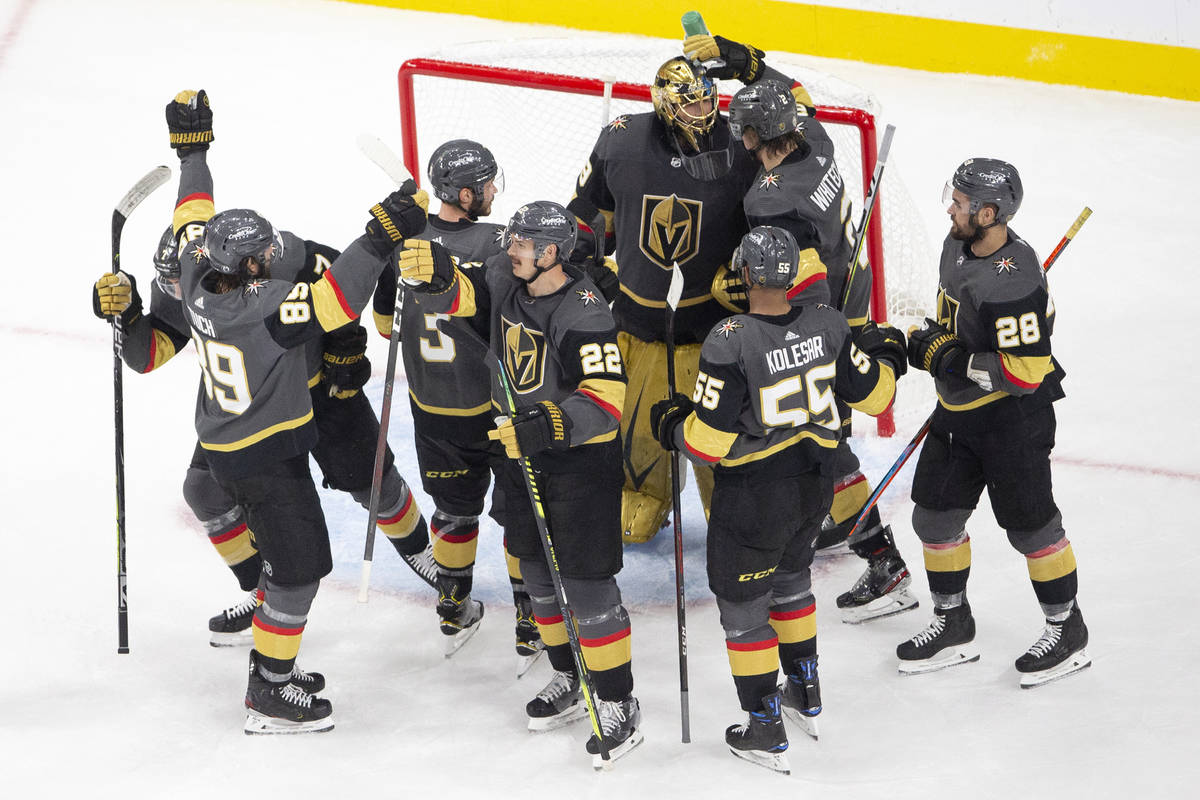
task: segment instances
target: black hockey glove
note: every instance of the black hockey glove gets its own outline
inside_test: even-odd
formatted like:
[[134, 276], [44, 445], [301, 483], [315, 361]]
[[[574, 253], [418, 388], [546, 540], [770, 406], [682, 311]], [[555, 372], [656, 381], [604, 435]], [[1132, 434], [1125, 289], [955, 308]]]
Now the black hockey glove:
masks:
[[214, 139], [212, 122], [213, 118], [209, 99], [204, 89], [198, 91], [186, 90], [179, 93], [166, 107], [166, 119], [170, 134], [170, 146], [175, 149], [180, 157], [190, 152], [207, 150]]
[[909, 331], [907, 351], [909, 363], [915, 368], [927, 371], [936, 378], [948, 380], [952, 377], [961, 378], [965, 377], [965, 366], [969, 354], [961, 341], [945, 327], [927, 318], [921, 328], [914, 327]]
[[736, 79], [746, 84], [752, 83], [760, 78], [765, 67], [763, 60], [765, 53], [755, 47], [732, 41], [720, 36], [712, 36], [705, 33], [686, 37], [683, 44], [684, 53], [690, 60], [706, 62], [720, 58], [725, 61], [724, 65], [707, 68], [706, 73], [708, 77], [721, 80]]
[[897, 379], [907, 372], [906, 344], [904, 335], [897, 329], [887, 324], [879, 325], [873, 321], [868, 321], [858, 332], [854, 341], [855, 345], [873, 359], [888, 363]]
[[397, 245], [407, 238], [421, 233], [425, 228], [427, 220], [428, 196], [423, 190], [417, 190], [413, 181], [406, 181], [403, 186], [370, 209], [371, 219], [366, 226], [366, 234], [369, 244], [379, 257], [386, 258]]
[[412, 287], [417, 291], [440, 293], [450, 286], [454, 279], [454, 265], [450, 254], [441, 244], [422, 240], [405, 241], [403, 248], [397, 252], [397, 267], [400, 278], [406, 285]]
[[328, 396], [340, 399], [347, 399], [357, 394], [371, 376], [371, 364], [366, 355], [367, 343], [367, 331], [362, 325], [354, 324], [326, 334], [323, 338], [323, 360], [324, 364], [321, 379], [328, 387]]
[[650, 411], [650, 421], [651, 429], [660, 445], [664, 449], [670, 451], [676, 450], [675, 433], [678, 427], [694, 409], [694, 402], [685, 395], [676, 392], [671, 398], [654, 403]]
[[95, 282], [92, 295], [93, 311], [98, 318], [108, 321], [119, 314], [123, 326], [128, 327], [138, 320], [142, 313], [142, 301], [138, 292], [134, 277], [122, 272], [116, 274], [106, 273]]
[[550, 401], [542, 401], [537, 404], [519, 409], [514, 418], [503, 418], [496, 429], [487, 432], [488, 438], [502, 443], [509, 458], [516, 459], [529, 456], [548, 449], [563, 450], [569, 448], [572, 423], [559, 406]]

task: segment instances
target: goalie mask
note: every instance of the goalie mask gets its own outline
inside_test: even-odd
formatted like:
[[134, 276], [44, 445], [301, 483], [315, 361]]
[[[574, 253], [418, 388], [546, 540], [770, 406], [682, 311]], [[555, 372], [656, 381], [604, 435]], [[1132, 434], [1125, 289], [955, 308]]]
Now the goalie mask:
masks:
[[759, 226], [754, 228], [743, 237], [732, 258], [731, 268], [741, 273], [744, 269], [749, 286], [773, 289], [789, 289], [798, 273], [799, 265], [799, 249], [796, 241], [790, 232], [782, 228], [770, 226]]
[[270, 263], [283, 254], [283, 242], [281, 236], [271, 223], [254, 211], [247, 209], [233, 209], [217, 213], [207, 222], [204, 239], [204, 250], [213, 268], [221, 273], [238, 276], [244, 279], [251, 277], [247, 269], [247, 260], [251, 258], [263, 268], [257, 277], [269, 277]]
[[741, 140], [746, 129], [752, 127], [759, 139], [759, 145], [798, 129], [799, 119], [795, 100], [789, 88], [778, 80], [766, 79], [738, 91], [731, 100], [728, 111], [730, 132], [734, 139]]
[[651, 96], [656, 114], [669, 130], [672, 143], [681, 159], [685, 169], [694, 179], [707, 181], [719, 178], [728, 173], [733, 161], [732, 142], [726, 126], [718, 124], [718, 94], [716, 84], [707, 77], [703, 67], [682, 57], [675, 57], [660, 66], [651, 89]]
[[168, 226], [162, 234], [153, 258], [153, 262], [156, 272], [155, 282], [165, 294], [177, 300], [182, 298], [179, 284], [181, 272], [178, 257], [177, 243], [172, 225]]
[[471, 207], [462, 209], [476, 219], [485, 202], [484, 189], [489, 182], [493, 183], [497, 194], [502, 193], [504, 188], [504, 174], [490, 150], [478, 142], [466, 139], [456, 139], [444, 143], [435, 150], [429, 161], [428, 176], [435, 195], [443, 202], [459, 207], [459, 193], [463, 188], [471, 189], [475, 196]]
[[985, 158], [975, 158], [964, 161], [956, 170], [950, 181], [945, 185], [942, 202], [948, 205], [953, 204], [953, 191], [957, 190], [970, 198], [969, 213], [974, 216], [985, 204], [994, 204], [997, 208], [996, 223], [1007, 223], [1018, 211], [1023, 198], [1023, 187], [1017, 170], [1013, 165], [997, 159]]

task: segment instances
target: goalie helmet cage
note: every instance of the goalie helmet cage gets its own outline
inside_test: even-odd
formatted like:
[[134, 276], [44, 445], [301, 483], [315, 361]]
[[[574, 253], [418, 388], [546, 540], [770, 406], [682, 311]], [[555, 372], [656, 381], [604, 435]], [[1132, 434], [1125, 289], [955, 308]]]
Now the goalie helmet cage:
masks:
[[[578, 170], [585, 165], [600, 127], [621, 114], [651, 111], [650, 86], [618, 79], [622, 70], [631, 77], [649, 75], [664, 57], [661, 45], [646, 56], [640, 44], [630, 66], [626, 51], [615, 57], [579, 58], [579, 42], [565, 43], [567, 59], [548, 53], [547, 39], [508, 43], [484, 43], [477, 56], [489, 64], [425, 57], [406, 60], [397, 72], [404, 163], [420, 183], [425, 160], [437, 145], [451, 138], [475, 138], [492, 149], [505, 173], [507, 188], [493, 209], [493, 218], [502, 219], [513, 210], [506, 207], [540, 197], [569, 197]], [[818, 119], [825, 123], [836, 144], [848, 195], [865, 196], [877, 159], [876, 122], [871, 99], [844, 92], [837, 83], [830, 92], [821, 81], [789, 68], [813, 93]], [[925, 276], [922, 287], [906, 273], [922, 270], [920, 247], [903, 246], [908, 267], [889, 305], [889, 286], [897, 271], [885, 264], [885, 224], [920, 223], [905, 190], [896, 193], [903, 203], [887, 203], [898, 177], [890, 170], [868, 228], [866, 247], [874, 276], [871, 305], [874, 320], [919, 319], [925, 312], [911, 300], [917, 290], [932, 295], [937, 286], [936, 276]], [[891, 408], [875, 421], [879, 436], [892, 436], [896, 429]], [[604, 77], [564, 73], [587, 66]], [[853, 103], [855, 107], [827, 104], [829, 96]], [[722, 92], [719, 105], [725, 110], [731, 95]], [[521, 67], [497, 65], [506, 60]], [[561, 74], [541, 69], [563, 69]]]

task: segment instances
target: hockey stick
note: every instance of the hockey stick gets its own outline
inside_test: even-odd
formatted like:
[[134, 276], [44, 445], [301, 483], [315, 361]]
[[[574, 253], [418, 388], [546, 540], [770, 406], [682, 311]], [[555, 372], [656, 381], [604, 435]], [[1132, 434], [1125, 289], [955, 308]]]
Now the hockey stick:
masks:
[[[925, 421], [912, 439], [905, 447], [896, 461], [886, 473], [880, 483], [869, 497], [861, 512], [847, 536], [848, 540], [860, 529], [886, 489], [928, 433], [933, 419], [932, 413]], [[1055, 262], [1083, 225], [1092, 214], [1092, 210], [1086, 205], [1063, 237], [1042, 265], [1043, 270], [1048, 272]]]
[[887, 162], [895, 129], [894, 125], [890, 124], [886, 126], [867, 195], [865, 199], [861, 220], [856, 232], [848, 267], [848, 272], [840, 308], [844, 311], [849, 300], [851, 287], [856, 273], [861, 252], [865, 242], [867, 229], [877, 201], [879, 188], [883, 172]]
[[[690, 714], [688, 692], [687, 646], [683, 565], [683, 550], [680, 477], [681, 457], [680, 453], [671, 453], [670, 470], [673, 511], [673, 530], [674, 534], [678, 648], [681, 713], [681, 742], [690, 743]], [[669, 397], [674, 397], [677, 391], [676, 382], [674, 335], [674, 318], [682, 293], [684, 280], [677, 261], [674, 266], [666, 300], [666, 342], [667, 376]]]
[[[395, 297], [386, 368], [384, 390], [379, 419], [380, 427], [376, 446], [368, 511], [368, 521], [358, 597], [358, 603], [368, 603], [370, 577], [378, 516], [384, 463], [386, 458], [387, 440], [392, 403], [400, 333], [403, 287], [398, 283]], [[403, 163], [389, 147], [377, 137], [364, 132], [358, 136], [357, 143], [362, 153], [389, 175], [399, 188], [414, 180]]]
[[[118, 654], [129, 654], [126, 548], [123, 409], [123, 381], [122, 364], [123, 330], [120, 314], [112, 317], [115, 454], [115, 477], [117, 544], [117, 602]], [[111, 228], [112, 270], [113, 275], [120, 273], [120, 245], [122, 232], [126, 221], [134, 209], [151, 193], [170, 179], [171, 171], [167, 166], [158, 166], [146, 174], [127, 192], [114, 209]]]

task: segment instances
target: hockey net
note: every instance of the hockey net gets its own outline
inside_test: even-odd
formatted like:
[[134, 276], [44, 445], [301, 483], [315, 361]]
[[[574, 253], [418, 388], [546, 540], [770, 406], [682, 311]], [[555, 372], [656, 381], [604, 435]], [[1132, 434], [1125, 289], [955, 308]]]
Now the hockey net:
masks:
[[[602, 127], [616, 116], [652, 111], [648, 82], [660, 64], [679, 52], [678, 42], [640, 38], [615, 42], [608, 39], [531, 39], [459, 45], [405, 61], [398, 74], [404, 164], [420, 183], [433, 148], [452, 138], [470, 138], [488, 145], [504, 170], [506, 187], [493, 206], [492, 219], [504, 221], [522, 204], [536, 198], [566, 201]], [[915, 206], [898, 172], [894, 155], [890, 158], [865, 246], [875, 274], [872, 314], [877, 321], [888, 320], [902, 329], [926, 316], [937, 287], [936, 261]], [[805, 84], [818, 108], [817, 114], [834, 140], [841, 173], [854, 207], [852, 218], [857, 224], [876, 158], [875, 118], [881, 107], [869, 93], [835, 77], [788, 61], [783, 54], [771, 54], [770, 65]], [[932, 392], [928, 379], [910, 376], [900, 383], [894, 414], [917, 422], [929, 409]], [[877, 420], [879, 435], [892, 436], [897, 423], [891, 411]], [[722, 82], [722, 108], [741, 84]]]

